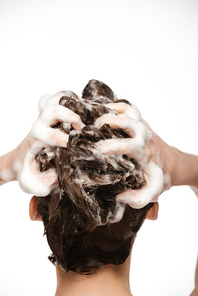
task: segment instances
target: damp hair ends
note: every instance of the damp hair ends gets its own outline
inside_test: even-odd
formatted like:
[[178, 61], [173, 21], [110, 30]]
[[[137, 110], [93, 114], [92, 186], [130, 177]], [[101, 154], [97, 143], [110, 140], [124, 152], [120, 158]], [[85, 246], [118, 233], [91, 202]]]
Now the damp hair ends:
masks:
[[[78, 114], [85, 126], [81, 131], [74, 130], [70, 124], [57, 123], [54, 127], [70, 135], [66, 148], [55, 147], [43, 149], [35, 156], [41, 171], [46, 171], [52, 168], [56, 170], [59, 183], [47, 197], [37, 197], [37, 213], [42, 216], [46, 236], [53, 255], [48, 257], [52, 263], [59, 266], [66, 271], [72, 271], [83, 274], [91, 274], [100, 267], [109, 264], [122, 264], [129, 255], [134, 239], [146, 216], [147, 211], [154, 205], [151, 203], [141, 209], [134, 209], [116, 199], [116, 195], [128, 189], [140, 190], [146, 183], [140, 165], [133, 159], [125, 155], [103, 155], [95, 144], [101, 140], [129, 137], [121, 129], [113, 130], [107, 123], [98, 130], [94, 125], [95, 121], [104, 114], [112, 113], [116, 114], [115, 110], [108, 109], [104, 104], [118, 101], [112, 90], [105, 83], [92, 79], [84, 88], [81, 99], [73, 92], [66, 92], [58, 103]], [[124, 100], [126, 104], [130, 102]]]

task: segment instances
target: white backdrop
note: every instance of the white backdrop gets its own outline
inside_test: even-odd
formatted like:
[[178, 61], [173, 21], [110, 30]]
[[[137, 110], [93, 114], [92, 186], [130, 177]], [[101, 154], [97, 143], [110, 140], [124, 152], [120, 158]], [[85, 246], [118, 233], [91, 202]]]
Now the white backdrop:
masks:
[[[182, 1], [166, 0], [162, 1], [104, 0], [96, 1], [92, 0], [44, 1], [40, 0], [28, 1], [0, 0], [0, 123], [1, 135], [0, 156], [16, 147], [29, 131], [33, 122], [38, 117], [37, 104], [40, 96], [46, 93], [52, 94], [61, 90], [72, 90], [79, 95], [89, 79], [97, 79], [105, 82], [118, 94], [134, 103], [151, 126], [167, 143], [187, 152], [198, 154], [198, 115], [198, 4], [196, 0]], [[131, 283], [132, 293], [136, 296], [164, 296], [189, 296], [194, 284], [194, 274], [198, 245], [198, 210], [197, 199], [192, 191], [186, 187], [177, 187], [163, 194], [159, 199], [160, 208], [158, 221], [146, 222], [138, 235], [133, 251], [131, 269]], [[28, 208], [30, 196], [21, 191], [17, 183], [13, 182], [0, 187], [0, 296], [20, 295], [45, 296], [54, 295], [56, 283], [54, 266], [46, 259], [50, 252], [45, 239], [42, 235], [43, 231], [42, 223], [29, 221]]]

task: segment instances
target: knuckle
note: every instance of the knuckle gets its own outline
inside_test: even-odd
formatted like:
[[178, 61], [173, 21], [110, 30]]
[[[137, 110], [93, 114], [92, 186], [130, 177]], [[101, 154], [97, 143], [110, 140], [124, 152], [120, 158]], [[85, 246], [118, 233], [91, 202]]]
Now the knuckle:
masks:
[[122, 114], [118, 115], [118, 116], [121, 126], [122, 124], [124, 129], [125, 128], [130, 127], [132, 123], [132, 119], [128, 117], [128, 116], [124, 114]]
[[38, 108], [41, 113], [44, 109], [50, 97], [50, 95], [48, 94], [44, 94], [46, 95], [41, 96], [39, 100], [38, 107]]
[[119, 118], [125, 120], [130, 118], [125, 114], [119, 114], [118, 116]]
[[46, 106], [40, 116], [40, 118], [44, 119], [49, 116], [54, 112], [54, 106], [50, 105], [49, 105], [47, 106]]
[[119, 103], [121, 108], [122, 108], [123, 112], [127, 112], [126, 111], [130, 106], [127, 104], [123, 102], [121, 103]]
[[79, 122], [81, 121], [81, 118], [78, 114], [74, 113], [73, 116], [76, 121]]

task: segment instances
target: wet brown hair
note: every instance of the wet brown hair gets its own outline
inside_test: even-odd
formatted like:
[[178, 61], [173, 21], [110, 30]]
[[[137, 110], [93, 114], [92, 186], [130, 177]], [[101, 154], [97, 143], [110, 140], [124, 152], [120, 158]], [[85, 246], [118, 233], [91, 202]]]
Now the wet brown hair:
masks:
[[105, 83], [92, 79], [83, 90], [81, 100], [74, 92], [69, 92], [60, 99], [59, 103], [80, 115], [81, 119], [86, 126], [80, 131], [73, 130], [72, 126], [63, 123], [59, 123], [53, 126], [70, 135], [66, 148], [55, 147], [43, 149], [36, 158], [42, 172], [52, 168], [56, 170], [59, 183], [47, 197], [37, 197], [37, 211], [42, 217], [48, 242], [53, 254], [49, 258], [52, 263], [59, 265], [66, 271], [70, 270], [84, 274], [92, 273], [101, 266], [108, 264], [120, 264], [124, 262], [129, 254], [137, 232], [141, 226], [148, 210], [152, 207], [153, 202], [142, 209], [134, 209], [116, 200], [116, 195], [129, 188], [139, 190], [146, 184], [140, 165], [133, 159], [125, 155], [120, 156], [112, 155], [106, 156], [102, 155], [96, 143], [101, 140], [116, 138], [125, 138], [129, 136], [119, 129], [115, 130], [106, 124], [98, 130], [94, 125], [95, 120], [104, 114], [111, 113], [117, 114], [117, 112], [108, 108], [102, 104], [123, 101], [129, 105], [129, 101], [118, 100], [112, 90]]

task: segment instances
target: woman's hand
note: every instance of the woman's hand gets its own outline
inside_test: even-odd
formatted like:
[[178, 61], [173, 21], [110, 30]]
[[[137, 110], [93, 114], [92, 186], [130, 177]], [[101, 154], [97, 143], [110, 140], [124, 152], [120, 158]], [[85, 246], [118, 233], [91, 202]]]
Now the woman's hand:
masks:
[[[20, 186], [25, 192], [39, 196], [44, 196], [48, 195], [53, 187], [57, 182], [56, 172], [52, 169], [45, 172], [40, 172], [38, 165], [35, 159], [35, 157], [40, 150], [45, 147], [57, 146], [66, 147], [68, 138], [68, 135], [57, 129], [50, 127], [59, 122], [63, 122], [67, 124], [71, 124], [74, 129], [80, 130], [84, 125], [79, 116], [70, 110], [60, 105], [59, 104], [59, 99], [64, 95], [70, 95], [70, 92], [60, 92], [52, 96], [46, 95], [41, 97], [39, 104], [39, 109], [40, 113], [37, 120], [34, 123], [29, 134], [18, 147], [7, 155], [2, 156], [2, 161], [6, 162], [7, 158], [7, 165], [4, 165], [1, 170], [1, 184], [13, 180], [18, 180]], [[8, 162], [8, 157], [12, 156], [12, 161]]]
[[142, 118], [140, 113], [136, 107], [128, 105], [124, 103], [113, 103], [105, 105], [115, 110], [120, 114], [116, 115], [105, 115], [97, 120], [96, 125], [99, 128], [105, 123], [109, 124], [112, 128], [116, 129], [120, 128], [121, 129], [130, 136], [130, 138], [122, 139], [114, 139], [97, 142], [100, 149], [103, 154], [125, 154], [130, 157], [135, 159], [140, 165], [143, 171], [146, 181], [146, 185], [140, 190], [128, 190], [118, 195], [118, 200], [128, 204], [134, 208], [141, 208], [150, 202], [154, 202], [158, 200], [159, 195], [165, 190], [170, 189], [172, 182], [172, 168], [175, 162], [175, 148], [169, 146], [163, 141], [151, 130], [149, 126]]

